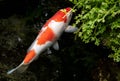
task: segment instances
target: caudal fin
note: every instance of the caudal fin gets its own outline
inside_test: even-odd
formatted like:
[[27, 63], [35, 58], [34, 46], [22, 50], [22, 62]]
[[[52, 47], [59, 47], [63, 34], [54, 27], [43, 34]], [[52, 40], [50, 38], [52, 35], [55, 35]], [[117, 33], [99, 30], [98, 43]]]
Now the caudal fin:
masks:
[[7, 74], [17, 73], [21, 73], [25, 71], [28, 67], [30, 65], [22, 63], [19, 65], [19, 66], [7, 72]]

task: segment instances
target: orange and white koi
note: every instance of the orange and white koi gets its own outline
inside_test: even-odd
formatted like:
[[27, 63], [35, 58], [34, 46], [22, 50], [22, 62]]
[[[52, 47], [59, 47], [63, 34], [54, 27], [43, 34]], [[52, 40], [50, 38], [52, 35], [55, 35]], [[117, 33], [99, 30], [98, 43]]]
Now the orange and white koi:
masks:
[[[58, 10], [56, 14], [47, 21], [40, 31], [37, 37], [29, 48], [26, 56], [21, 64], [17, 67], [7, 72], [7, 74], [16, 73], [21, 73], [25, 71], [31, 62], [35, 60], [42, 52], [48, 49], [49, 51], [49, 49], [52, 45], [55, 50], [59, 50], [59, 46], [57, 41], [61, 35], [64, 31], [67, 32], [73, 32], [77, 30], [77, 28], [69, 26], [68, 25], [71, 19], [72, 15], [72, 10], [69, 6], [68, 8], [62, 9], [59, 10], [59, 12]], [[50, 51], [49, 53], [51, 53]]]

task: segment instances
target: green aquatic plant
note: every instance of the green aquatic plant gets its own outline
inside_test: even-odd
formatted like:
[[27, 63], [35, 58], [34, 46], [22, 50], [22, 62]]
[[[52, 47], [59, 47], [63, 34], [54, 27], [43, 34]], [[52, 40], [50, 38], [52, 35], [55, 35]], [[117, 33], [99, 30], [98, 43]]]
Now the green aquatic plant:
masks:
[[83, 42], [88, 43], [93, 42], [96, 46], [102, 45], [112, 50], [113, 51], [110, 55], [109, 53], [109, 57], [114, 59], [114, 61], [119, 62], [120, 60], [120, 17], [119, 19], [120, 13], [120, 0], [68, 0], [71, 2], [76, 5], [73, 8], [74, 11], [76, 15], [75, 14], [75, 18], [74, 16], [75, 21], [73, 25], [79, 27], [79, 30], [75, 33], [77, 36], [77, 37], [81, 38]]

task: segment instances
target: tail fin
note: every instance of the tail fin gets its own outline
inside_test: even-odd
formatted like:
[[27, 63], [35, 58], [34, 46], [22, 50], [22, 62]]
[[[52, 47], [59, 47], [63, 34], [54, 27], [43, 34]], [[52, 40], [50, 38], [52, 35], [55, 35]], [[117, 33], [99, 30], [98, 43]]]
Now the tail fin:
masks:
[[19, 66], [7, 72], [7, 74], [16, 73], [22, 73], [23, 72], [28, 68], [29, 64], [25, 64], [22, 62]]

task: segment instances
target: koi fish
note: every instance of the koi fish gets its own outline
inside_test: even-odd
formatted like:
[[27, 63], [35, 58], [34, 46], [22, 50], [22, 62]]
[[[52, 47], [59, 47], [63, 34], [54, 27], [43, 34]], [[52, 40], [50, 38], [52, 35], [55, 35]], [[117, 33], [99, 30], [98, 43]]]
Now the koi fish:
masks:
[[34, 61], [43, 51], [48, 50], [49, 50], [48, 54], [49, 53], [51, 53], [50, 50], [49, 49], [52, 45], [55, 50], [59, 50], [59, 46], [57, 41], [61, 35], [64, 31], [67, 32], [73, 32], [77, 30], [77, 28], [76, 27], [68, 26], [69, 23], [71, 19], [72, 15], [72, 9], [69, 7], [68, 7], [64, 9], [60, 9], [59, 12], [58, 10], [54, 16], [53, 16], [44, 24], [35, 40], [34, 41], [29, 48], [25, 57], [23, 61], [20, 65], [13, 69], [7, 72], [7, 74], [16, 73], [21, 73], [25, 71], [28, 67], [30, 63]]

